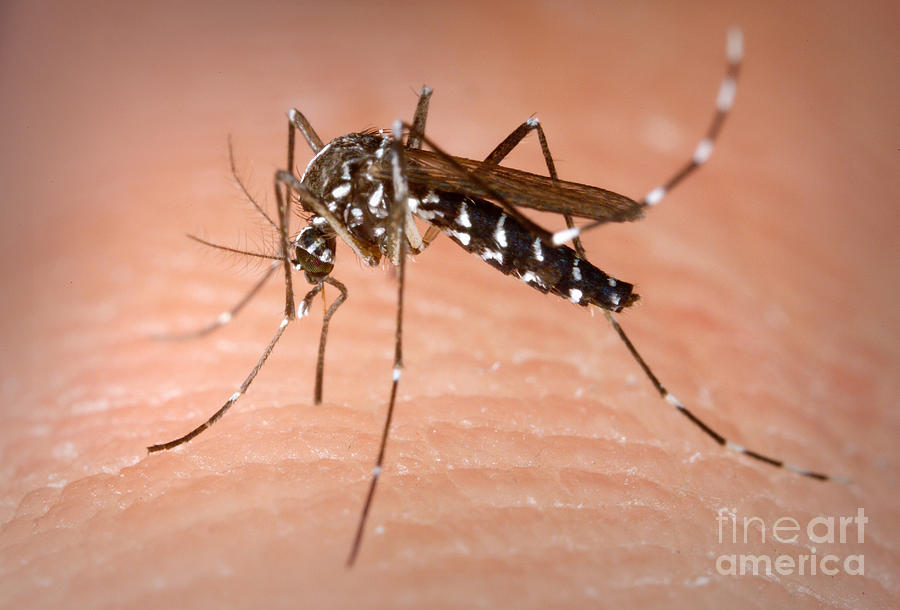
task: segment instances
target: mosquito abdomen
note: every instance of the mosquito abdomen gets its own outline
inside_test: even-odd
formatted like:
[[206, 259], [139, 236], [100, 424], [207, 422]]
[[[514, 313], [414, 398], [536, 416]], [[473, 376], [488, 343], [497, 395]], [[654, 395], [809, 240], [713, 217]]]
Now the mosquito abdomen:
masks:
[[477, 255], [490, 265], [507, 275], [513, 275], [544, 294], [549, 292], [582, 306], [593, 305], [616, 312], [636, 301], [638, 297], [632, 293], [633, 285], [613, 278], [577, 255], [571, 248], [564, 246], [554, 248], [546, 244], [497, 206], [487, 201], [455, 194], [431, 191], [422, 197], [417, 207], [418, 215], [441, 229], [454, 241], [467, 251]]

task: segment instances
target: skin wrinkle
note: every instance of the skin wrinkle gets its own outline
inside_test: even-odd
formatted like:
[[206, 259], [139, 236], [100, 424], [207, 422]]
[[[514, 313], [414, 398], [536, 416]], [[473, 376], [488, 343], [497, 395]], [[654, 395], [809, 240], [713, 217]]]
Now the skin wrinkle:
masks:
[[[186, 7], [177, 19], [160, 7], [119, 7], [92, 13], [62, 5], [13, 6], [0, 71], [16, 92], [0, 101], [6, 145], [0, 170], [6, 192], [1, 258], [8, 287], [2, 326], [0, 465], [0, 606], [9, 607], [313, 607], [371, 607], [671, 605], [894, 606], [900, 596], [897, 511], [896, 322], [892, 261], [895, 220], [892, 173], [897, 78], [886, 54], [896, 16], [824, 5], [815, 21], [787, 6], [775, 21], [765, 7], [617, 9], [571, 5], [548, 14], [539, 6], [480, 6], [476, 22], [465, 9], [386, 7], [360, 21], [323, 5], [264, 10], [222, 6], [211, 28], [208, 9]], [[449, 152], [482, 158], [519, 123], [538, 111], [562, 179], [592, 183], [639, 198], [691, 155], [714, 103], [727, 25], [745, 27], [747, 60], [734, 107], [709, 162], [639, 223], [606, 227], [585, 237], [589, 259], [635, 286], [644, 299], [619, 319], [667, 387], [729, 440], [805, 466], [854, 477], [853, 486], [820, 484], [742, 458], [718, 447], [658, 397], [601, 317], [532, 290], [440, 237], [409, 266], [403, 376], [387, 461], [358, 565], [351, 574], [342, 569], [372, 466], [390, 383], [395, 287], [390, 271], [367, 269], [340, 243], [335, 274], [351, 291], [329, 331], [323, 406], [311, 403], [321, 306], [291, 326], [247, 394], [218, 424], [178, 450], [147, 456], [144, 447], [183, 434], [222, 405], [252, 367], [284, 312], [278, 277], [226, 327], [199, 341], [153, 342], [152, 333], [199, 328], [236, 302], [263, 269], [238, 270], [182, 235], [192, 232], [229, 246], [276, 243], [273, 237], [239, 239], [253, 217], [228, 171], [227, 134], [233, 133], [237, 168], [254, 197], [272, 214], [271, 175], [284, 163], [285, 113], [292, 104], [304, 112], [323, 138], [411, 117], [421, 83], [435, 87], [427, 132]], [[861, 505], [870, 517], [865, 543], [835, 549], [866, 554], [867, 576], [750, 578], [716, 575], [715, 556], [725, 551], [806, 553], [804, 544], [718, 544], [715, 510], [767, 518], [851, 514]], [[543, 172], [536, 138], [528, 137], [509, 165]], [[299, 170], [312, 155], [300, 148]]]

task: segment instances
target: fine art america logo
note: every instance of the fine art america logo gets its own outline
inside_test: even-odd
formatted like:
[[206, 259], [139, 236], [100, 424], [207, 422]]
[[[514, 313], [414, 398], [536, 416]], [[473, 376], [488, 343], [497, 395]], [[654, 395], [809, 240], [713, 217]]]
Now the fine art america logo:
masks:
[[865, 526], [869, 519], [865, 516], [863, 508], [858, 508], [856, 516], [816, 516], [805, 523], [784, 515], [770, 523], [759, 517], [739, 517], [735, 512], [721, 507], [716, 518], [718, 529], [718, 543], [723, 544], [760, 544], [769, 549], [775, 543], [793, 546], [803, 552], [795, 553], [778, 552], [769, 554], [723, 553], [716, 558], [716, 569], [719, 574], [727, 576], [789, 575], [812, 576], [819, 574], [832, 576], [842, 572], [849, 575], [864, 575], [864, 555], [860, 553], [817, 552], [817, 545], [837, 546], [855, 543], [856, 548], [864, 542]]

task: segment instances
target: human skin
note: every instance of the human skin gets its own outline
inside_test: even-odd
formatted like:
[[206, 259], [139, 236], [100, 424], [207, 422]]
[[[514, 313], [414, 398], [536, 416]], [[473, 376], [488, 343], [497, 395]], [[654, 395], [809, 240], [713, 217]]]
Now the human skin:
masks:
[[[900, 599], [896, 372], [898, 363], [896, 161], [896, 14], [848, 13], [838, 7], [719, 10], [704, 6], [606, 11], [577, 4], [552, 11], [541, 5], [449, 9], [420, 3], [406, 6], [223, 8], [185, 10], [7, 6], [2, 41], [2, 103], [4, 212], [3, 423], [0, 435], [0, 605], [11, 607], [293, 607], [594, 606], [599, 605], [890, 606]], [[662, 382], [697, 414], [732, 441], [803, 466], [853, 478], [850, 484], [820, 483], [740, 457], [719, 447], [660, 399], [603, 319], [502, 276], [443, 237], [409, 265], [404, 336], [405, 367], [385, 467], [358, 562], [351, 572], [344, 565], [374, 460], [390, 384], [397, 283], [388, 270], [366, 268], [344, 247], [334, 273], [351, 293], [331, 324], [323, 405], [311, 404], [318, 316], [292, 324], [246, 396], [215, 426], [178, 450], [148, 456], [145, 446], [178, 437], [216, 411], [251, 369], [282, 318], [283, 288], [278, 276], [232, 324], [197, 342], [154, 342], [153, 333], [196, 329], [239, 300], [263, 270], [205, 249], [182, 236], [193, 231], [225, 244], [261, 248], [272, 242], [229, 176], [225, 135], [234, 138], [238, 170], [258, 199], [272, 203], [271, 175], [284, 164], [287, 108], [300, 107], [324, 139], [411, 115], [421, 83], [435, 88], [427, 133], [453, 153], [478, 159], [535, 111], [545, 126], [561, 177], [641, 197], [684, 161], [705, 129], [724, 64], [724, 30], [743, 25], [748, 48], [736, 104], [710, 162], [639, 223], [604, 228], [585, 237], [590, 259], [609, 274], [634, 283], [643, 300], [619, 318]], [[721, 553], [804, 554], [811, 543], [718, 542], [718, 510], [765, 520], [855, 515], [861, 506], [868, 518], [864, 543], [816, 544], [818, 554], [865, 554], [866, 575], [721, 576], [715, 569]], [[537, 142], [529, 137], [509, 165], [542, 172]]]

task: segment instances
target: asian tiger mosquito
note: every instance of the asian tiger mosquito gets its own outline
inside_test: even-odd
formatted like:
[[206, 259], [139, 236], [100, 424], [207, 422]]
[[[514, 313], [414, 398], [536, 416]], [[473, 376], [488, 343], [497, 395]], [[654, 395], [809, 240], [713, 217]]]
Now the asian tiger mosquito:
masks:
[[[277, 224], [252, 198], [238, 178], [238, 183], [253, 206], [280, 236], [277, 254], [262, 254], [230, 248], [197, 239], [210, 246], [271, 260], [267, 272], [242, 301], [205, 328], [188, 336], [200, 336], [230, 321], [281, 265], [285, 276], [285, 307], [282, 321], [257, 362], [240, 387], [207, 421], [180, 438], [148, 447], [150, 452], [170, 449], [187, 442], [215, 423], [247, 390], [291, 321], [307, 316], [312, 301], [328, 283], [340, 292], [324, 315], [317, 360], [314, 403], [322, 400], [324, 356], [329, 321], [348, 295], [346, 286], [331, 276], [338, 237], [371, 267], [386, 257], [398, 270], [398, 293], [392, 386], [377, 457], [347, 563], [351, 567], [356, 560], [382, 467], [402, 370], [402, 327], [406, 256], [420, 254], [440, 232], [506, 275], [514, 275], [542, 293], [550, 293], [585, 307], [592, 305], [599, 308], [661, 397], [720, 445], [761, 462], [819, 480], [839, 479], [788, 464], [727, 440], [691, 412], [659, 381], [613, 315], [639, 300], [631, 284], [611, 277], [588, 262], [578, 234], [607, 222], [635, 221], [643, 217], [644, 210], [659, 203], [671, 189], [707, 161], [725, 118], [733, 104], [743, 51], [741, 31], [733, 28], [727, 38], [727, 71], [719, 89], [713, 121], [688, 162], [663, 184], [650, 191], [640, 202], [601, 188], [563, 181], [558, 177], [542, 126], [534, 117], [521, 124], [481, 162], [450, 156], [424, 135], [431, 89], [423, 86], [411, 125], [396, 121], [389, 135], [383, 130], [351, 133], [324, 144], [300, 111], [289, 111], [287, 169], [278, 171], [273, 179], [279, 212]], [[502, 167], [498, 164], [532, 131], [536, 131], [550, 177]], [[561, 214], [569, 228], [551, 234], [521, 214], [519, 206]], [[299, 131], [315, 154], [299, 179], [294, 174], [295, 134]], [[296, 202], [308, 217], [308, 224], [294, 236], [290, 235], [288, 207]], [[312, 286], [295, 310], [292, 271], [302, 271]], [[412, 215], [430, 224], [424, 236], [420, 236]], [[578, 228], [574, 225], [573, 216], [592, 221]], [[563, 244], [573, 240], [574, 249]]]

